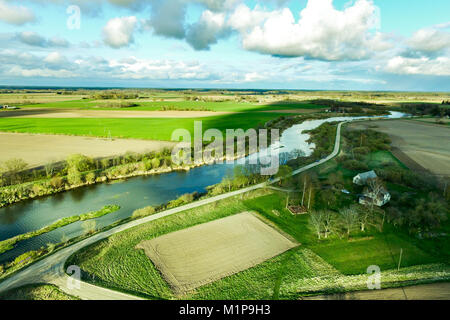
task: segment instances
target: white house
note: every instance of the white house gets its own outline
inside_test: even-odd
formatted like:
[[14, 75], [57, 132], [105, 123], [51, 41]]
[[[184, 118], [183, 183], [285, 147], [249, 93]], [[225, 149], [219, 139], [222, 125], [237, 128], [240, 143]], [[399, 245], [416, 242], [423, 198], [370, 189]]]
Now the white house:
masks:
[[[376, 191], [366, 187], [363, 192], [362, 196], [358, 199], [360, 204], [373, 204], [380, 207], [387, 203], [391, 200], [391, 196], [389, 192], [379, 184], [375, 187], [373, 187]], [[376, 174], [373, 170], [368, 172], [358, 174], [353, 178], [353, 182], [358, 185], [362, 186], [364, 185], [368, 185], [370, 180], [378, 178]]]
[[384, 188], [378, 193], [378, 197], [372, 192], [365, 190], [363, 194], [364, 195], [359, 198], [359, 203], [362, 204], [373, 204], [379, 207], [383, 206], [391, 200], [391, 196], [389, 192], [385, 189]]
[[366, 185], [368, 180], [371, 179], [376, 179], [377, 177], [377, 176], [374, 170], [356, 175], [353, 179], [353, 183], [361, 186], [364, 185]]

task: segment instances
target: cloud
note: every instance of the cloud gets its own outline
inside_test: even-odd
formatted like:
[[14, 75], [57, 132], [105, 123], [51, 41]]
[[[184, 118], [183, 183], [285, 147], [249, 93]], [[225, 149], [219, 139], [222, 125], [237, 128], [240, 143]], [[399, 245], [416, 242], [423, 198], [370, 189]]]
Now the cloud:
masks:
[[420, 51], [420, 52], [429, 54], [439, 52], [446, 49], [450, 48], [450, 33], [444, 30], [446, 26], [442, 25], [440, 29], [435, 27], [431, 28], [421, 29], [414, 33], [412, 37], [406, 42], [412, 50]]
[[127, 59], [115, 60], [110, 60], [110, 66], [118, 71], [117, 76], [118, 78], [127, 79], [144, 79], [173, 80], [206, 80], [214, 78], [213, 74], [203, 65], [197, 62], [176, 61], [168, 60], [139, 59], [135, 57], [131, 57]]
[[47, 45], [47, 40], [43, 37], [35, 32], [27, 31], [25, 31], [18, 34], [18, 38], [21, 42], [31, 46], [44, 47]]
[[357, 60], [367, 58], [373, 50], [383, 47], [380, 42], [381, 38], [373, 31], [379, 23], [378, 9], [371, 0], [357, 0], [354, 4], [341, 11], [334, 9], [332, 0], [309, 0], [305, 9], [300, 12], [300, 19], [296, 21], [292, 12], [287, 8], [270, 11], [263, 10], [258, 7], [252, 10], [244, 5], [239, 6], [229, 19], [230, 26], [240, 32], [244, 49], [277, 56], [294, 57], [303, 57], [333, 61], [338, 60]]
[[206, 9], [202, 14], [198, 22], [190, 26], [188, 31], [186, 37], [187, 42], [196, 50], [209, 50], [211, 44], [216, 44], [219, 38], [227, 36], [229, 33], [229, 29], [225, 28], [225, 13], [215, 13]]
[[103, 29], [103, 39], [106, 44], [113, 48], [119, 48], [128, 46], [135, 41], [134, 40], [133, 33], [136, 27], [137, 17], [132, 16], [126, 17], [116, 18], [109, 20], [106, 25]]
[[185, 31], [184, 22], [187, 8], [186, 1], [182, 0], [153, 0], [152, 5], [152, 12], [147, 24], [151, 27], [156, 35], [172, 38], [183, 39], [185, 36]]
[[450, 58], [446, 57], [439, 57], [434, 59], [426, 57], [418, 58], [406, 58], [401, 56], [397, 56], [389, 60], [385, 69], [385, 71], [396, 74], [407, 75], [420, 75], [443, 76], [450, 76]]
[[5, 0], [0, 0], [0, 21], [10, 24], [17, 25], [23, 25], [29, 22], [35, 21], [35, 16], [32, 10], [26, 7], [22, 6], [17, 6], [8, 4]]
[[25, 44], [31, 46], [44, 48], [49, 47], [55, 47], [66, 48], [70, 46], [70, 43], [66, 39], [59, 37], [54, 37], [47, 39], [39, 34], [35, 32], [31, 31], [25, 31], [16, 34], [16, 39]]

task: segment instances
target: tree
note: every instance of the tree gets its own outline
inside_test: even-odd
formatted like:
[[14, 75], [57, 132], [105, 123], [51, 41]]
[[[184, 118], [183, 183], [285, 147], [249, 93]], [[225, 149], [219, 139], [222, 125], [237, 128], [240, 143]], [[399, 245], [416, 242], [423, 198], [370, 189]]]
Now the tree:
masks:
[[321, 240], [321, 235], [323, 230], [324, 218], [324, 212], [322, 211], [312, 211], [310, 215], [309, 222], [310, 225], [317, 235], [319, 240], [320, 238]]
[[275, 177], [280, 179], [279, 183], [280, 187], [283, 183], [289, 186], [292, 180], [292, 171], [293, 171], [291, 167], [286, 165], [281, 165], [283, 166], [280, 166], [278, 171]]
[[358, 223], [359, 216], [357, 208], [355, 206], [351, 206], [351, 207], [344, 209], [340, 211], [340, 217], [343, 224], [347, 232], [347, 236], [350, 236], [351, 231], [353, 230]]
[[324, 212], [323, 210], [323, 219], [324, 233], [324, 237], [326, 238], [334, 232], [336, 227], [336, 220], [334, 212], [333, 212], [329, 210], [325, 210]]
[[81, 183], [82, 182], [82, 178], [81, 174], [75, 167], [71, 167], [68, 172], [67, 179], [70, 185], [77, 185]]
[[46, 164], [45, 164], [44, 168], [45, 168], [46, 175], [48, 178], [52, 177], [53, 174], [55, 169], [55, 164], [50, 162]]
[[16, 158], [14, 158], [4, 162], [4, 175], [6, 175], [9, 179], [10, 184], [17, 184], [21, 183], [22, 180], [19, 173], [24, 170], [28, 165], [24, 160]]
[[68, 157], [67, 162], [68, 169], [73, 168], [80, 172], [83, 172], [95, 169], [95, 163], [92, 158], [90, 158], [80, 154], [75, 154]]

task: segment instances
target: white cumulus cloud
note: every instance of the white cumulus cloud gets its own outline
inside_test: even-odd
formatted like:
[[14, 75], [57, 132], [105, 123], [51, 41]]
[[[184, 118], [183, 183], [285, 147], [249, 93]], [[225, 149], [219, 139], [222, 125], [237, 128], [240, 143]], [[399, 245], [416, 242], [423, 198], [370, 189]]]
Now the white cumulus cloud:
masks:
[[300, 18], [297, 22], [289, 7], [272, 11], [266, 11], [257, 7], [252, 10], [244, 5], [239, 6], [229, 19], [230, 26], [239, 31], [242, 37], [242, 42], [244, 49], [272, 55], [287, 56], [295, 57], [300, 56], [325, 60], [356, 60], [368, 57], [372, 50], [385, 47], [380, 42], [381, 37], [374, 32], [379, 23], [379, 10], [371, 0], [358, 0], [352, 5], [341, 11], [334, 8], [332, 0], [309, 0], [305, 9], [300, 12]]
[[113, 48], [118, 48], [125, 47], [129, 45], [134, 42], [133, 34], [135, 30], [137, 22], [137, 19], [134, 15], [129, 17], [121, 17], [112, 19], [108, 21], [106, 25], [103, 29], [103, 39], [106, 44]]
[[433, 59], [427, 57], [415, 58], [406, 58], [401, 56], [397, 56], [389, 60], [385, 70], [390, 73], [406, 75], [419, 75], [442, 76], [450, 76], [450, 58], [446, 57], [440, 57]]
[[21, 5], [9, 5], [5, 0], [0, 0], [0, 21], [10, 24], [17, 25], [22, 25], [35, 20], [35, 16], [32, 10], [28, 8]]

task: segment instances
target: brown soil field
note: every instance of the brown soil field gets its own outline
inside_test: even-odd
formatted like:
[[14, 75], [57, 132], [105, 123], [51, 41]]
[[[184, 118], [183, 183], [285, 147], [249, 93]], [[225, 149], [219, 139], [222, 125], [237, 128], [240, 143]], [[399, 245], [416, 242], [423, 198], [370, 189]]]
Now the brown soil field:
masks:
[[45, 103], [66, 101], [79, 100], [85, 96], [79, 95], [60, 95], [48, 93], [36, 94], [37, 93], [29, 94], [23, 93], [25, 94], [0, 94], [0, 105], [4, 104], [23, 103]]
[[110, 140], [99, 138], [73, 136], [34, 134], [12, 133], [0, 133], [0, 149], [7, 152], [0, 152], [0, 162], [8, 160], [12, 158], [20, 158], [26, 161], [31, 168], [40, 166], [50, 162], [55, 162], [65, 160], [69, 155], [77, 153], [96, 158], [105, 157], [123, 154], [128, 151], [139, 152], [155, 151], [163, 149], [165, 147], [172, 147], [176, 144], [171, 142], [144, 140], [126, 139], [118, 139]]
[[351, 128], [360, 129], [376, 127], [372, 129], [387, 133], [391, 137], [393, 146], [399, 149], [419, 165], [437, 175], [450, 175], [450, 128], [445, 126], [409, 120], [388, 120], [384, 121], [375, 121], [354, 123], [349, 126]]
[[284, 252], [298, 245], [262, 221], [252, 213], [246, 212], [164, 235], [154, 239], [141, 242], [135, 248], [142, 249], [160, 271], [166, 280], [177, 294], [184, 293], [195, 288], [247, 269]]
[[196, 111], [132, 111], [98, 110], [83, 110], [61, 109], [19, 109], [21, 110], [4, 111], [0, 112], [0, 118], [81, 118], [192, 118], [218, 116], [228, 114], [231, 112]]
[[413, 286], [407, 287], [378, 290], [362, 291], [352, 292], [341, 294], [325, 295], [302, 298], [305, 300], [450, 300], [450, 283], [439, 283]]

